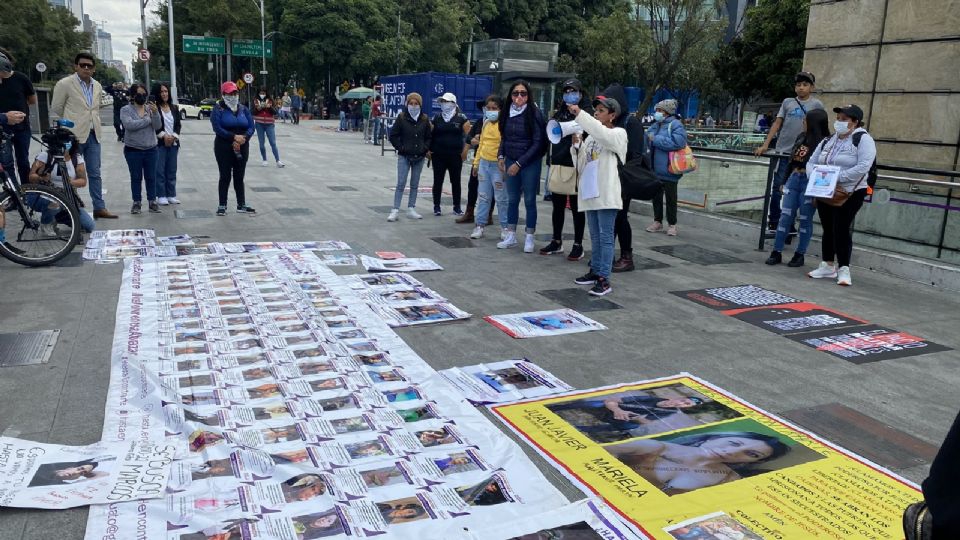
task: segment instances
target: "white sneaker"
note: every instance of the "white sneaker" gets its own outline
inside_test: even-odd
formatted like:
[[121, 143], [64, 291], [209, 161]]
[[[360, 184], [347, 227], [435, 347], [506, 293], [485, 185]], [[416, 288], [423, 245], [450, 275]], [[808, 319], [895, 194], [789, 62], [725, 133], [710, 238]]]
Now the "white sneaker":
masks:
[[408, 218], [413, 219], [418, 219], [416, 220], [422, 219], [422, 215], [421, 215], [415, 211], [415, 209], [411, 207], [412, 208], [408, 208], [408, 213], [407, 211]]
[[479, 239], [483, 237], [484, 231], [484, 227], [480, 226], [476, 226], [470, 236], [471, 239]]
[[525, 236], [525, 240], [523, 250], [526, 253], [533, 253], [535, 248], [535, 242], [534, 235], [527, 233]]
[[399, 213], [399, 209], [392, 209], [387, 219], [388, 222], [393, 222], [397, 221]]
[[506, 231], [505, 237], [502, 241], [497, 244], [497, 249], [504, 249], [512, 247], [518, 245], [516, 234], [512, 231]]
[[836, 266], [825, 261], [822, 261], [816, 269], [809, 272], [808, 276], [815, 279], [828, 278], [837, 278], [838, 274]]
[[157, 199], [157, 203], [160, 205], [168, 205], [169, 203], [167, 198], [165, 197], [158, 197]]
[[58, 236], [56, 224], [55, 222], [52, 222], [48, 224], [41, 224], [39, 230], [40, 236], [49, 238]]
[[168, 197], [167, 199], [170, 205], [171, 204], [181, 204], [181, 202], [175, 197]]
[[500, 236], [500, 240], [502, 241], [506, 239], [507, 238], [508, 230], [506, 229], [501, 229]]
[[278, 160], [277, 159], [276, 166], [279, 168], [284, 168], [285, 166], [285, 165], [282, 161]]
[[837, 284], [841, 286], [852, 286], [852, 280], [849, 267], [848, 266], [844, 266], [839, 268], [837, 275]]
[[262, 162], [262, 167], [268, 167], [269, 165], [268, 161], [264, 160]]

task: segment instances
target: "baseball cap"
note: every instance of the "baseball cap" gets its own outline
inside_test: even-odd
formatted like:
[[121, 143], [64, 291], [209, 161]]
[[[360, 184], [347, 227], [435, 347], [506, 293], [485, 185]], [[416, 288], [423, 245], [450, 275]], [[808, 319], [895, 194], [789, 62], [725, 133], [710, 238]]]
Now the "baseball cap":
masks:
[[842, 113], [849, 117], [858, 121], [862, 121], [864, 114], [862, 110], [859, 106], [853, 104], [849, 104], [841, 107], [837, 107], [833, 108], [833, 113]]
[[815, 76], [811, 72], [803, 71], [799, 71], [795, 76], [795, 83], [800, 82], [808, 82], [811, 84], [815, 84]]
[[0, 53], [0, 72], [12, 72], [13, 68], [12, 64], [8, 58]]
[[609, 110], [615, 113], [619, 116], [621, 112], [621, 107], [617, 100], [613, 98], [604, 96], [603, 95], [599, 95], [594, 98], [593, 105], [595, 107], [599, 104], [603, 105]]
[[455, 95], [449, 92], [447, 92], [442, 95], [439, 99], [444, 101], [453, 103], [457, 103], [457, 99]]
[[227, 81], [221, 84], [220, 90], [222, 94], [228, 94], [238, 92], [238, 86], [232, 81]]

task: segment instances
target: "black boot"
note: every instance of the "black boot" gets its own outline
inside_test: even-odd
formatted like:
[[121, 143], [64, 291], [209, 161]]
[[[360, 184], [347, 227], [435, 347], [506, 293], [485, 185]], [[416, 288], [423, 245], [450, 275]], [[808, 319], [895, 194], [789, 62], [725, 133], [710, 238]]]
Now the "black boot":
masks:
[[765, 264], [770, 265], [774, 265], [782, 263], [782, 256], [781, 252], [774, 250], [765, 262]]
[[632, 250], [622, 250], [620, 259], [614, 262], [612, 268], [612, 272], [617, 273], [631, 271], [635, 270], [632, 254]]
[[793, 268], [802, 267], [804, 266], [804, 254], [795, 253], [789, 262], [788, 266]]

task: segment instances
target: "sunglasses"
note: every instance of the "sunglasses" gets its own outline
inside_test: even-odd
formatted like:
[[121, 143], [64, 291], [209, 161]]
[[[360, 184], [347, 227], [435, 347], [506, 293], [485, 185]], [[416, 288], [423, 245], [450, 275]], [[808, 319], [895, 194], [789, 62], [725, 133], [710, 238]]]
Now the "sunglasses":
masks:
[[82, 63], [77, 65], [82, 69], [92, 69], [95, 67], [94, 64], [90, 63]]
[[511, 95], [515, 97], [525, 97], [529, 94], [525, 91], [513, 91]]

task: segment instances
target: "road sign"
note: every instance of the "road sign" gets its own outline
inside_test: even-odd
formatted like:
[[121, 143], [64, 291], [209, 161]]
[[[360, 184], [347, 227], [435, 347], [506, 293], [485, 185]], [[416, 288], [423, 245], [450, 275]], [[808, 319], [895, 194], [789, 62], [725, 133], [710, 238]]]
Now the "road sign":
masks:
[[37, 71], [41, 73], [45, 72], [47, 70], [47, 66], [42, 62], [38, 62], [35, 67], [36, 71]]
[[149, 50], [145, 49], [138, 49], [138, 59], [143, 62], [147, 62], [150, 58], [150, 54]]
[[183, 35], [183, 43], [182, 52], [190, 54], [226, 54], [225, 39], [217, 37], [195, 36]]
[[254, 76], [253, 74], [248, 72], [243, 75], [243, 81], [247, 84], [252, 84], [254, 81]]
[[[262, 41], [258, 39], [233, 39], [231, 43], [231, 48], [233, 56], [262, 57]], [[271, 40], [266, 40], [266, 58], [273, 58], [273, 45]]]

